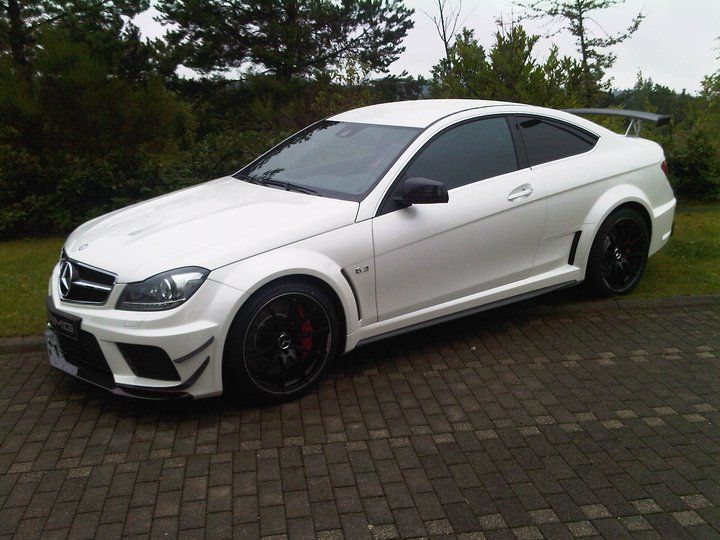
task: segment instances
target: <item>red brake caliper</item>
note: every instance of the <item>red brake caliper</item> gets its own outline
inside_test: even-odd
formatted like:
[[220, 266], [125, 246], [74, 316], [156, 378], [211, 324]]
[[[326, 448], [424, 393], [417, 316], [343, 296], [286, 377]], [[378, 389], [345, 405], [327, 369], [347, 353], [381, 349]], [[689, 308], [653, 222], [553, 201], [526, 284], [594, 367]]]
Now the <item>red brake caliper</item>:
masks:
[[[309, 354], [312, 348], [312, 336], [309, 336], [302, 339], [300, 343], [302, 348], [303, 353], [301, 359], [304, 360]], [[300, 328], [301, 333], [305, 334], [309, 333], [313, 331], [313, 325], [309, 319], [304, 322]], [[301, 305], [297, 303], [297, 316], [301, 321], [304, 317], [304, 311]]]

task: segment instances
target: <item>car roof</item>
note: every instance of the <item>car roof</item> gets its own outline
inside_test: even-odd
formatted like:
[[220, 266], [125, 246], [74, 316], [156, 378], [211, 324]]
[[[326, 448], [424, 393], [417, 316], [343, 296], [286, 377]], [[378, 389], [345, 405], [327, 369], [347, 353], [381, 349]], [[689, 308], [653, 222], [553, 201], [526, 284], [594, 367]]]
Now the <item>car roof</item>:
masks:
[[328, 120], [337, 121], [419, 128], [425, 128], [446, 117], [469, 110], [484, 110], [488, 112], [507, 113], [519, 113], [542, 116], [552, 119], [564, 121], [587, 130], [598, 136], [615, 135], [613, 132], [589, 120], [564, 111], [531, 105], [510, 102], [470, 99], [423, 99], [417, 100], [384, 103], [350, 110], [331, 117]]
[[484, 108], [515, 104], [506, 102], [485, 100], [465, 99], [421, 99], [423, 100], [403, 101], [373, 105], [344, 112], [329, 118], [329, 120], [337, 121], [424, 128], [444, 117], [470, 109]]

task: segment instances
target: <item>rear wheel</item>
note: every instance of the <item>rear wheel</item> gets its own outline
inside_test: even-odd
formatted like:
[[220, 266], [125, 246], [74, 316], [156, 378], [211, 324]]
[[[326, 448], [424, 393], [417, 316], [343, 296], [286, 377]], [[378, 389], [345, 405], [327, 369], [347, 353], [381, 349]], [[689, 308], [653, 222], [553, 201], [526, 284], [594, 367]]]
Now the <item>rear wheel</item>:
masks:
[[339, 341], [339, 327], [336, 309], [329, 295], [322, 289], [302, 280], [292, 280], [268, 286], [260, 291], [245, 304], [231, 326], [224, 356], [225, 378], [225, 391], [240, 398], [249, 397], [269, 401], [281, 401], [299, 396], [315, 384], [337, 352]]
[[635, 209], [623, 208], [612, 213], [601, 226], [591, 248], [585, 282], [593, 294], [604, 297], [629, 293], [637, 286], [646, 266], [650, 239], [650, 231], [643, 217]]

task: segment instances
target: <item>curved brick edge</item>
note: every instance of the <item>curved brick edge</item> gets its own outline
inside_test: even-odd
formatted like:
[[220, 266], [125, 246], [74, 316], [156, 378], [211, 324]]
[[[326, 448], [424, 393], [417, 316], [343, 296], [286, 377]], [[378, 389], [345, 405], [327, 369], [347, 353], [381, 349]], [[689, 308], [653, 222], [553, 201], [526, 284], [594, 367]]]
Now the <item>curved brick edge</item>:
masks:
[[45, 339], [43, 335], [31, 335], [29, 336], [25, 336], [4, 338], [0, 338], [0, 354], [14, 353], [31, 352], [39, 351], [45, 349]]
[[[720, 294], [711, 294], [709, 295], [692, 295], [646, 298], [619, 298], [591, 301], [571, 302], [566, 304], [542, 305], [542, 307], [558, 313], [566, 312], [570, 313], [623, 310], [644, 309], [683, 308], [687, 307], [720, 306]], [[538, 303], [542, 304], [542, 298]]]
[[[543, 297], [517, 305], [511, 305], [500, 309], [504, 312], [509, 313], [520, 311], [525, 314], [529, 312], [558, 315], [576, 313], [584, 313], [641, 309], [679, 308], [709, 306], [720, 306], [720, 294], [711, 294], [709, 295], [677, 296], [646, 298], [627, 298], [561, 303], [543, 303]], [[43, 334], [17, 337], [0, 338], [0, 354], [27, 352], [37, 352], [45, 349], [45, 340]]]

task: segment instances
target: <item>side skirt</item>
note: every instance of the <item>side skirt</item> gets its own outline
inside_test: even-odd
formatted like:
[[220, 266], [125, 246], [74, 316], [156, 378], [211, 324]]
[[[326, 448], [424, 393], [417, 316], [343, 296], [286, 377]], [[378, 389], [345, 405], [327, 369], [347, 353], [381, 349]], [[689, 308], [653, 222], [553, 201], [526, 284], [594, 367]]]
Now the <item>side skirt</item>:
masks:
[[439, 317], [381, 334], [360, 340], [356, 346], [362, 346], [377, 341], [415, 331], [424, 328], [482, 312], [490, 310], [532, 298], [554, 291], [570, 287], [575, 285], [579, 282], [573, 280], [527, 292], [507, 298]]

